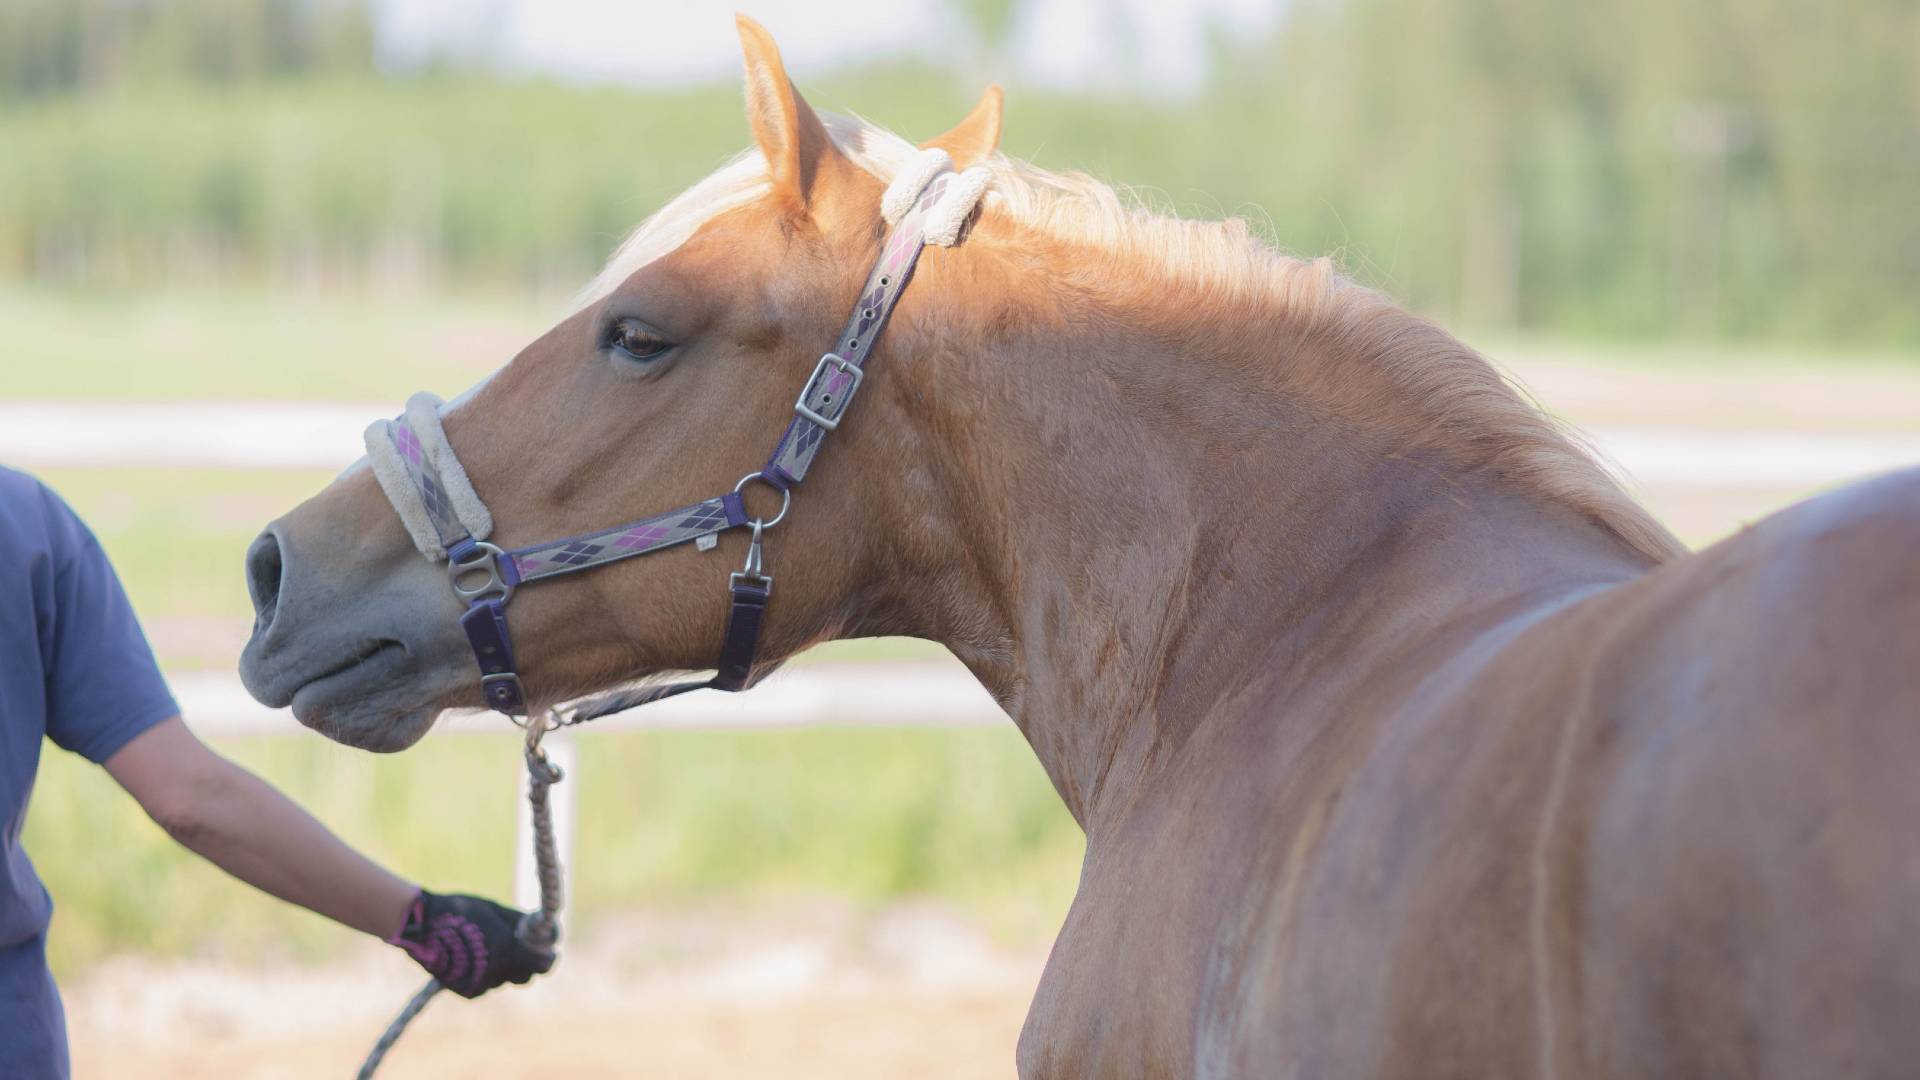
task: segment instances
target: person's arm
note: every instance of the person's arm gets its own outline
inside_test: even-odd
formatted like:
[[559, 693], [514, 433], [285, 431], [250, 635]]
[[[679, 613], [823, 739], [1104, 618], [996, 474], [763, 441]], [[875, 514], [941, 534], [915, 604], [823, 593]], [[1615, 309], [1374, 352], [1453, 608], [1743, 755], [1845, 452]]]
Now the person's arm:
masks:
[[251, 773], [209, 749], [176, 716], [143, 732], [103, 762], [106, 769], [174, 839], [239, 879], [266, 892], [385, 940], [402, 927], [418, 889], [353, 850], [302, 809]]
[[449, 988], [466, 997], [476, 997], [506, 981], [521, 984], [552, 967], [553, 950], [529, 945], [518, 934], [521, 913], [481, 897], [428, 893], [394, 875], [352, 849], [276, 789], [203, 745], [176, 715], [145, 730], [105, 759], [102, 765], [174, 839], [245, 883], [396, 945]]
[[46, 537], [47, 559], [40, 563], [36, 612], [46, 681], [45, 735], [57, 745], [102, 765], [175, 839], [236, 877], [267, 892], [397, 945], [455, 993], [473, 998], [505, 982], [523, 983], [552, 967], [555, 953], [520, 940], [522, 913], [481, 897], [437, 894], [418, 889], [358, 854], [269, 785], [208, 749], [186, 728], [118, 578], [91, 532], [58, 496], [37, 482], [16, 478], [12, 512], [36, 518]]

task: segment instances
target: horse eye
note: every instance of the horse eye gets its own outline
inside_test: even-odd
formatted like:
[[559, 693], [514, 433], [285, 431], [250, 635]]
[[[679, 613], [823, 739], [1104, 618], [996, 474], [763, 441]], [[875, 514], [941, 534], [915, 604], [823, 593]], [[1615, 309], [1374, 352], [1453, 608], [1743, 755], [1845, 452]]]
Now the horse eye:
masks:
[[644, 363], [656, 359], [671, 349], [674, 344], [638, 320], [623, 319], [616, 322], [610, 327], [607, 345], [631, 360]]

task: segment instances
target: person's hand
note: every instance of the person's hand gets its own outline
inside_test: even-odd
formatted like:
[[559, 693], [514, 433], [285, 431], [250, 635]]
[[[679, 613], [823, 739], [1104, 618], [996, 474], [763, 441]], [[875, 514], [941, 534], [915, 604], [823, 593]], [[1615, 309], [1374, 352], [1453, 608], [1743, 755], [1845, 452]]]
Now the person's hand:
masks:
[[483, 898], [466, 895], [441, 895], [422, 890], [409, 906], [402, 927], [387, 941], [401, 948], [447, 988], [471, 1000], [507, 981], [520, 985], [551, 968], [556, 956], [551, 949], [534, 947], [522, 941], [516, 934], [523, 913]]

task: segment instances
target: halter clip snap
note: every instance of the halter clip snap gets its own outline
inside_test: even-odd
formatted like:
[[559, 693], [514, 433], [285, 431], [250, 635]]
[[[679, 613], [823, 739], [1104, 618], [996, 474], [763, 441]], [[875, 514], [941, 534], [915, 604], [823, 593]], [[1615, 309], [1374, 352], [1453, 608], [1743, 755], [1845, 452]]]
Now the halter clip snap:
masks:
[[770, 592], [773, 581], [773, 577], [765, 572], [764, 565], [762, 535], [767, 525], [756, 519], [751, 525], [752, 532], [748, 551], [743, 569], [729, 575], [730, 589], [745, 582]]

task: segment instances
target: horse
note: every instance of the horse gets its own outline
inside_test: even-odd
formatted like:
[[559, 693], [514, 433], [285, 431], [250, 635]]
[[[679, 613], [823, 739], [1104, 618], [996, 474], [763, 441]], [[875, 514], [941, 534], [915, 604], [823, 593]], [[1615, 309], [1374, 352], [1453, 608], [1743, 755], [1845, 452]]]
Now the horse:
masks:
[[[588, 529], [723, 490], [755, 463], [881, 251], [887, 184], [930, 146], [985, 183], [952, 245], [925, 250], [848, 417], [766, 549], [781, 578], [763, 618], [753, 676], [828, 638], [904, 634], [943, 643], [1005, 708], [1087, 837], [1081, 878], [1017, 1043], [1022, 1077], [1913, 1076], [1920, 1048], [1920, 470], [1897, 473], [1812, 498], [1698, 553], [1686, 550], [1579, 445], [1466, 344], [1319, 260], [1282, 255], [1238, 222], [1184, 221], [1132, 206], [1089, 176], [1048, 172], [1000, 154], [1001, 92], [923, 148], [863, 121], [817, 113], [794, 88], [769, 35], [741, 20], [751, 149], [642, 223], [559, 323], [438, 417], [507, 542]], [[246, 559], [258, 619], [240, 668], [254, 696], [337, 740], [378, 752], [411, 746], [443, 711], [485, 703], [443, 572], [420, 559], [369, 468], [356, 468], [268, 526]], [[714, 664], [730, 610], [722, 591], [695, 585], [762, 542], [758, 527], [530, 589], [513, 607], [521, 680], [535, 706]], [[748, 485], [746, 512], [770, 519], [775, 495]]]

